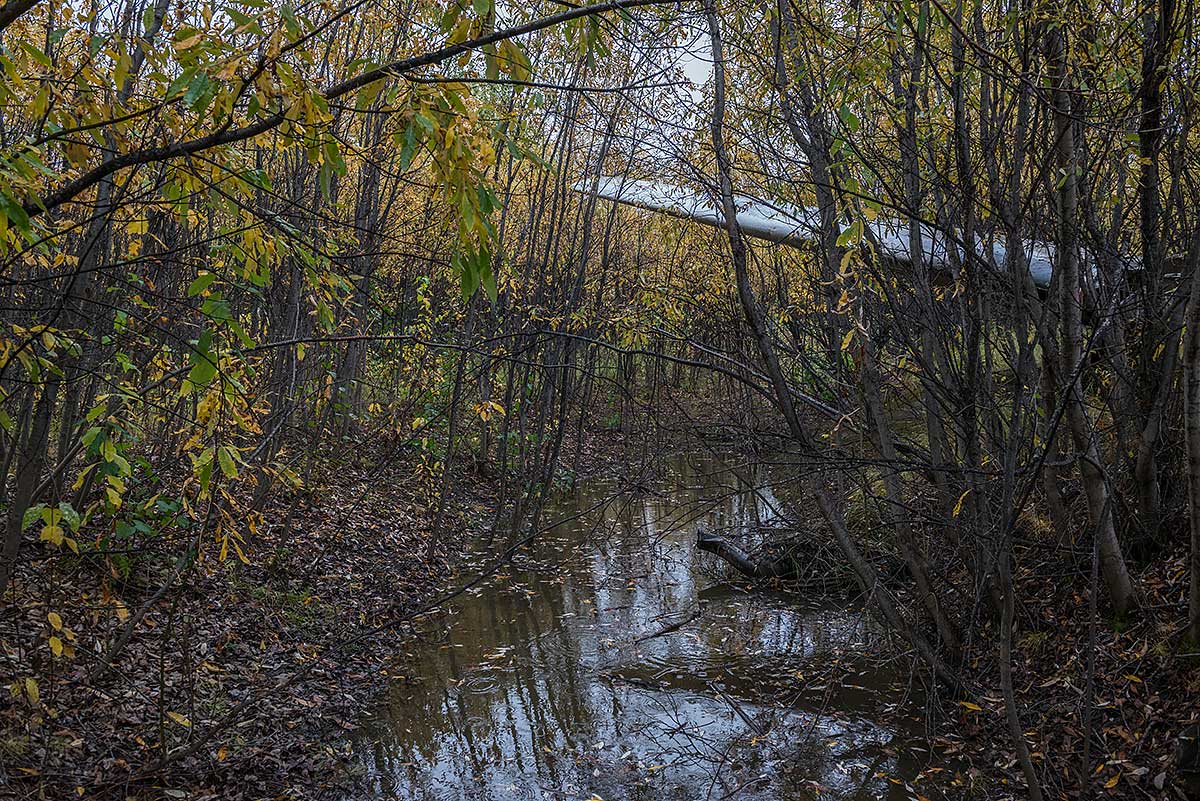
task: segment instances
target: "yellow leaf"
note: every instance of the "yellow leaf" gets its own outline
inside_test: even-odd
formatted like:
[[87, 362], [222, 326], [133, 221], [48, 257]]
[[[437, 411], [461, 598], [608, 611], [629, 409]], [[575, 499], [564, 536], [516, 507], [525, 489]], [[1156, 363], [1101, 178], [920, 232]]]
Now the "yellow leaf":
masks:
[[190, 49], [204, 39], [205, 35], [203, 31], [198, 31], [190, 36], [188, 36], [175, 42], [175, 47], [177, 51], [182, 51]]
[[87, 476], [96, 465], [92, 464], [83, 469], [79, 474], [72, 486], [72, 490], [79, 490], [83, 485]]
[[960, 513], [962, 509], [964, 501], [971, 489], [968, 489], [962, 493], [958, 499], [952, 511], [952, 517], [956, 518]]
[[1137, 683], [1142, 683], [1142, 680], [1137, 676], [1133, 674], [1124, 674], [1124, 678], [1132, 682]]
[[[840, 274], [844, 276], [849, 275], [851, 271], [850, 268], [855, 251], [853, 250], [847, 250], [843, 256], [840, 263]], [[847, 293], [843, 292], [843, 296]]]
[[179, 725], [186, 728], [190, 728], [192, 725], [191, 721], [185, 716], [177, 712], [171, 711], [167, 711], [166, 713], [169, 718]]
[[224, 761], [227, 757], [227, 748], [223, 746], [218, 749], [217, 756], [218, 761]]
[[42, 528], [40, 535], [40, 539], [51, 543], [57, 546], [61, 546], [65, 533], [61, 526], [54, 524], [48, 524]]
[[49, 639], [49, 646], [52, 652], [56, 657], [62, 655], [64, 646], [62, 640], [56, 636], [51, 636]]
[[25, 694], [31, 703], [36, 704], [39, 702], [39, 691], [37, 682], [32, 677], [27, 677], [24, 681]]
[[1121, 777], [1121, 773], [1119, 772], [1110, 779], [1110, 780], [1105, 783], [1104, 787], [1107, 789], [1111, 789], [1115, 787], [1118, 783]]
[[47, 614], [47, 618], [52, 627], [57, 631], [61, 631], [63, 624], [60, 615], [57, 613], [52, 611]]
[[958, 703], [965, 708], [969, 710], [974, 712], [978, 712], [982, 711], [982, 707], [978, 705], [971, 702], [959, 701]]
[[856, 329], [852, 328], [848, 330], [841, 343], [841, 349], [846, 350], [850, 343], [855, 333]]

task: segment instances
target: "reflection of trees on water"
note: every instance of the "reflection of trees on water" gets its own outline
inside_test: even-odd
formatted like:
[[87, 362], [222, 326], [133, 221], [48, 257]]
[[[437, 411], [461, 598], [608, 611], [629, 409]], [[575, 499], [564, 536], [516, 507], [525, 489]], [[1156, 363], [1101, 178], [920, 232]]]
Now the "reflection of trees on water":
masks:
[[[779, 524], [780, 504], [765, 466], [751, 471], [755, 487], [743, 486], [709, 462], [678, 463], [669, 493], [624, 499], [545, 537], [505, 575], [454, 601], [442, 642], [414, 646], [410, 680], [396, 685], [379, 720], [358, 742], [371, 745], [363, 761], [382, 793], [402, 799], [479, 799], [542, 798], [542, 791], [598, 793], [607, 799], [633, 797], [633, 781], [652, 774], [655, 787], [708, 788], [719, 764], [723, 781], [739, 782], [764, 772], [771, 780], [756, 787], [777, 797], [806, 798], [806, 781], [853, 791], [857, 778], [842, 768], [851, 760], [890, 773], [906, 768], [903, 756], [883, 755], [890, 733], [854, 715], [813, 717], [830, 699], [799, 699], [792, 710], [773, 712], [747, 703], [765, 690], [795, 688], [794, 667], [865, 639], [869, 632], [859, 615], [842, 607], [803, 609], [761, 596], [700, 592], [713, 583], [715, 565], [693, 547], [697, 525], [754, 532]], [[566, 517], [597, 503], [610, 488], [594, 484], [546, 512]], [[730, 704], [744, 705], [774, 728], [768, 738], [750, 747], [751, 729]], [[839, 709], [870, 708], [875, 702], [875, 688], [843, 692], [834, 699]], [[636, 642], [702, 607], [705, 613], [677, 632]], [[821, 747], [797, 751], [797, 736], [808, 731]], [[881, 786], [868, 777], [866, 797], [878, 797]], [[667, 763], [661, 774], [648, 767]]]

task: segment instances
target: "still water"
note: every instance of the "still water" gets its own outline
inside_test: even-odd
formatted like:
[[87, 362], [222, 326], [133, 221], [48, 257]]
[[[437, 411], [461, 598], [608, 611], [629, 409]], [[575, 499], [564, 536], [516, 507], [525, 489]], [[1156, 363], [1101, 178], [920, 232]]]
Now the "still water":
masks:
[[732, 533], [777, 523], [779, 504], [802, 491], [765, 467], [732, 469], [714, 456], [669, 459], [657, 478], [639, 491], [619, 493], [614, 482], [591, 480], [547, 507], [544, 520], [565, 520], [527, 549], [505, 571], [451, 602], [442, 614], [423, 622], [379, 711], [353, 739], [367, 782], [367, 797], [430, 801], [537, 799], [722, 799], [935, 798], [942, 769], [931, 762], [921, 727], [921, 698], [905, 664], [881, 668], [872, 656], [883, 636], [863, 611], [846, 598], [799, 598], [743, 590], [725, 565], [694, 547], [697, 527]]

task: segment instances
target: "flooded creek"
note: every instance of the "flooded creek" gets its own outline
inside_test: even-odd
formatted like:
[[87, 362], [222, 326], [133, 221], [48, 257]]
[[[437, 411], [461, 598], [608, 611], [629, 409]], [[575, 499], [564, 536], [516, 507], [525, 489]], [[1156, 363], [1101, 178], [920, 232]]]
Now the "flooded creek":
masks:
[[920, 721], [922, 696], [905, 663], [883, 667], [869, 654], [884, 635], [862, 609], [844, 598], [801, 598], [747, 590], [725, 564], [694, 547], [698, 527], [725, 531], [749, 521], [770, 523], [780, 486], [769, 479], [752, 492], [713, 456], [669, 459], [660, 476], [640, 492], [618, 494], [610, 481], [586, 481], [548, 506], [544, 520], [568, 519], [522, 551], [514, 564], [451, 602], [442, 614], [423, 622], [377, 712], [352, 739], [372, 797], [420, 801], [548, 799], [849, 799], [940, 797], [925, 784], [911, 784], [931, 760]]

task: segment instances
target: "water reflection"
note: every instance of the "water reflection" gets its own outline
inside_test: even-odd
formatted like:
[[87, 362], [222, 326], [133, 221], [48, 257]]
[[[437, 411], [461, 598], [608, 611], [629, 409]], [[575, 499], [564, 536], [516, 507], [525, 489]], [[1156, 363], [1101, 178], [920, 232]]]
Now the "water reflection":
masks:
[[[830, 794], [845, 798], [910, 798], [900, 782], [921, 770], [907, 734], [881, 724], [883, 705], [901, 701], [902, 678], [877, 670], [853, 670], [854, 659], [878, 634], [859, 609], [828, 599], [798, 606], [795, 600], [742, 592], [722, 582], [723, 566], [693, 547], [697, 527], [731, 530], [766, 527], [779, 523], [781, 497], [795, 488], [758, 467], [748, 488], [715, 459], [675, 459], [663, 480], [645, 495], [627, 495], [546, 535], [506, 573], [456, 600], [442, 617], [428, 622], [385, 706], [354, 740], [375, 797], [406, 799], [648, 799], [805, 799]], [[558, 501], [546, 514], [568, 519], [614, 493], [614, 486], [597, 481]], [[832, 660], [845, 661], [850, 678], [828, 685], [814, 678]]]

